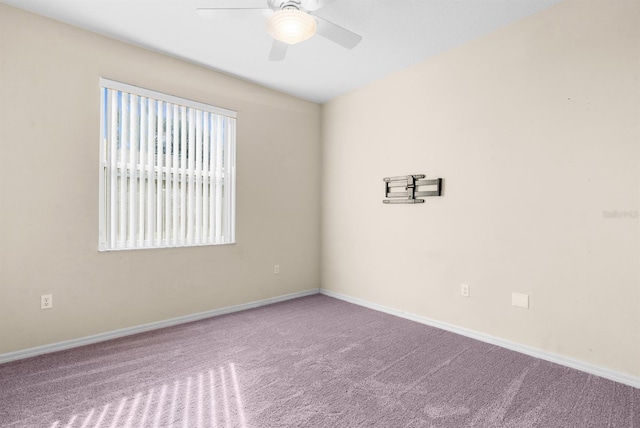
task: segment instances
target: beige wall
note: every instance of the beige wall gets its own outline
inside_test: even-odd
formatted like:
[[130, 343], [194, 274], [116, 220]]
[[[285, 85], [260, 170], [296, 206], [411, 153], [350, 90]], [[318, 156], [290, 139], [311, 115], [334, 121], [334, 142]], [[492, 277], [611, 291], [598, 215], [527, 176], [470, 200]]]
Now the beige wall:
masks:
[[[640, 375], [640, 218], [604, 218], [603, 211], [639, 211], [640, 205], [640, 5], [638, 1], [569, 1], [323, 105], [322, 288], [445, 322], [632, 375]], [[414, 173], [446, 179], [444, 197], [427, 199], [423, 205], [383, 205], [383, 177]], [[530, 294], [530, 310], [511, 307], [511, 292]], [[460, 283], [470, 283], [471, 297], [460, 297]]]
[[[0, 4], [0, 354], [137, 325], [319, 287], [320, 106], [306, 102], [200, 67], [131, 46]], [[228, 108], [238, 111], [237, 156], [237, 244], [224, 246], [97, 253], [98, 230], [99, 80], [101, 76]], [[40, 294], [53, 293], [54, 309], [42, 311], [39, 307]], [[273, 264], [280, 263], [281, 275], [273, 275]]]

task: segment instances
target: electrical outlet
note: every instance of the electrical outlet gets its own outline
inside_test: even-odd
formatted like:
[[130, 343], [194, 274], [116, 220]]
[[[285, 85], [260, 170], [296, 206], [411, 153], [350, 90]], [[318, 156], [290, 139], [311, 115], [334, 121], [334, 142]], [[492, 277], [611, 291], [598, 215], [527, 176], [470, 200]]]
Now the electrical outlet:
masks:
[[280, 269], [279, 265], [275, 264], [277, 265], [274, 265], [274, 274], [278, 274], [280, 273]]
[[469, 297], [470, 294], [469, 285], [464, 283], [462, 284], [461, 285], [461, 295], [465, 297]]
[[51, 309], [52, 307], [52, 294], [47, 294], [49, 295], [41, 295], [41, 309]]

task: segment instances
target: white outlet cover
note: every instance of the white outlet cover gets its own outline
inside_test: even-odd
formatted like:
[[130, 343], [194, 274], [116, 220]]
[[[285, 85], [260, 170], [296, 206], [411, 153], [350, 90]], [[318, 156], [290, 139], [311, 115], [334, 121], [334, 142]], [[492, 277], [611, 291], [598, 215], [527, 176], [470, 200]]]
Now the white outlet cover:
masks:
[[469, 297], [470, 292], [468, 284], [463, 283], [462, 285], [461, 283], [461, 295], [465, 297]]
[[41, 295], [41, 309], [48, 309], [52, 308], [52, 295], [50, 294], [48, 295]]
[[528, 309], [529, 307], [529, 295], [527, 294], [515, 293], [516, 292], [512, 293], [512, 305], [514, 306], [523, 308]]

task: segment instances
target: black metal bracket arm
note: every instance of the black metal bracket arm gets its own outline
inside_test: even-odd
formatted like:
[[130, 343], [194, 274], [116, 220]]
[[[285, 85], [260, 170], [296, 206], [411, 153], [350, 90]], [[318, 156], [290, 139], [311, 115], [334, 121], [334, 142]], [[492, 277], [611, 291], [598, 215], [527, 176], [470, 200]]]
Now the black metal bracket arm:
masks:
[[[389, 204], [409, 204], [424, 203], [424, 199], [416, 199], [419, 197], [442, 196], [442, 178], [432, 179], [425, 179], [425, 175], [413, 175], [393, 177], [389, 177], [382, 179], [385, 183], [385, 197], [390, 199], [384, 199], [382, 203]], [[423, 186], [430, 186], [432, 190], [417, 190]], [[403, 191], [393, 191], [397, 188], [403, 188]], [[433, 188], [435, 185], [435, 191]]]

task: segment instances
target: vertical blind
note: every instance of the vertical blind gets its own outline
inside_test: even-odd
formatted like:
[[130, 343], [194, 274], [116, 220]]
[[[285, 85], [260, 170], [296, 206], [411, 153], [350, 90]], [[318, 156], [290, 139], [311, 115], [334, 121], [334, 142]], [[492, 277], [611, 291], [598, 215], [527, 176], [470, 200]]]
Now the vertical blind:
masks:
[[101, 79], [100, 227], [99, 250], [104, 251], [111, 250], [225, 244], [235, 242], [235, 154], [236, 112], [105, 79]]

